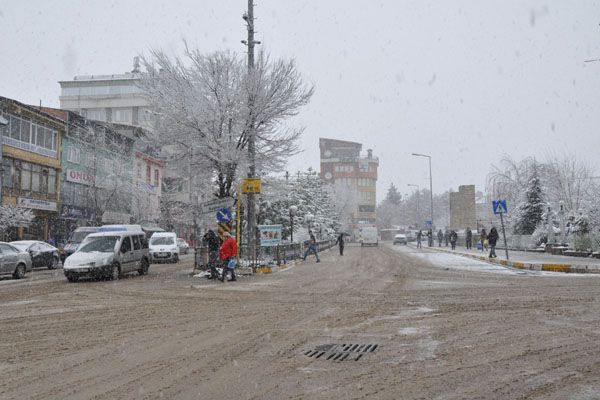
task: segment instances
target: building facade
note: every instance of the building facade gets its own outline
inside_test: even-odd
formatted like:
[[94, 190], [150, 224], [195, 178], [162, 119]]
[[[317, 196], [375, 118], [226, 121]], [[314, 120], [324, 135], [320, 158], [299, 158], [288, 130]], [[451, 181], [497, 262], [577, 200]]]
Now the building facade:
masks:
[[10, 233], [11, 238], [47, 240], [53, 235], [53, 228], [58, 217], [60, 193], [60, 184], [62, 145], [62, 139], [66, 130], [66, 124], [59, 119], [42, 111], [37, 107], [30, 106], [11, 99], [0, 97], [0, 113], [7, 124], [0, 125], [0, 134], [2, 138], [1, 166], [2, 166], [1, 199], [2, 205], [17, 205], [34, 210], [35, 219], [26, 227], [21, 227]]
[[336, 185], [336, 191], [351, 199], [349, 229], [356, 230], [362, 224], [376, 224], [376, 186], [379, 160], [372, 155], [372, 150], [368, 149], [366, 154], [361, 154], [362, 144], [358, 143], [333, 139], [319, 138], [320, 154], [320, 176], [326, 184]]
[[[142, 77], [138, 60], [134, 59], [133, 71], [122, 74], [108, 75], [77, 76], [72, 80], [59, 82], [61, 87], [60, 108], [76, 112], [88, 119], [119, 124], [131, 125], [152, 131], [147, 111], [148, 103], [139, 84]], [[144, 152], [144, 156], [135, 156], [135, 184], [142, 188], [149, 197], [143, 199], [137, 198], [132, 200], [134, 219], [141, 218], [150, 222], [161, 221], [166, 228], [175, 231], [183, 237], [189, 237], [194, 228], [190, 218], [173, 218], [173, 214], [178, 214], [177, 210], [186, 210], [191, 208], [190, 181], [185, 176], [193, 176], [190, 172], [183, 173], [163, 161], [171, 157], [168, 146], [158, 152]], [[146, 176], [150, 167], [150, 179]], [[135, 147], [140, 147], [136, 141]]]
[[164, 161], [158, 157], [158, 153], [143, 141], [137, 140], [134, 146], [135, 153], [134, 162], [134, 169], [135, 173], [133, 179], [138, 195], [133, 197], [132, 212], [133, 218], [139, 223], [145, 223], [158, 224], [160, 220], [160, 203], [161, 195], [162, 177], [164, 170]]
[[461, 185], [458, 192], [451, 192], [449, 196], [450, 214], [450, 229], [460, 230], [468, 227], [472, 229], [477, 229], [477, 213], [475, 199], [475, 185]]

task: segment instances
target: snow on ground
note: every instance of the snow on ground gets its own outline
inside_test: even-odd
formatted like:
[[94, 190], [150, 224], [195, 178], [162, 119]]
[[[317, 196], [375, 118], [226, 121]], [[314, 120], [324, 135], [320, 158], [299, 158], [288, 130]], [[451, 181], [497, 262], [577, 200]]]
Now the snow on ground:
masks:
[[428, 262], [434, 266], [451, 270], [486, 272], [492, 273], [514, 275], [530, 275], [560, 277], [589, 277], [600, 278], [600, 275], [594, 274], [583, 274], [540, 271], [521, 270], [468, 258], [463, 256], [440, 252], [434, 250], [422, 249], [418, 249], [405, 246], [393, 246], [392, 248], [397, 251]]

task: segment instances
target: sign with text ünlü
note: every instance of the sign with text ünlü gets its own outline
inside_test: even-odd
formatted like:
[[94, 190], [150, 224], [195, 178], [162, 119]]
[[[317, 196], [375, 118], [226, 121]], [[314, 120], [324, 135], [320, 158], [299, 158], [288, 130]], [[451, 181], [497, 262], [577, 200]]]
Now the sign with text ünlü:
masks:
[[260, 194], [261, 192], [261, 182], [260, 178], [245, 178], [242, 182], [242, 193], [245, 194]]

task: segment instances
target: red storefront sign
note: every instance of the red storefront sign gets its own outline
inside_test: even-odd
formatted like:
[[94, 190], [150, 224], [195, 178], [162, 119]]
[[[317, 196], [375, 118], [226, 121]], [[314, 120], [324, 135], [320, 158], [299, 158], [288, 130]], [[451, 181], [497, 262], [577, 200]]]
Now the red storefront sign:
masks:
[[80, 183], [91, 186], [95, 184], [95, 176], [81, 171], [73, 170], [67, 170], [66, 175], [66, 180], [70, 182]]

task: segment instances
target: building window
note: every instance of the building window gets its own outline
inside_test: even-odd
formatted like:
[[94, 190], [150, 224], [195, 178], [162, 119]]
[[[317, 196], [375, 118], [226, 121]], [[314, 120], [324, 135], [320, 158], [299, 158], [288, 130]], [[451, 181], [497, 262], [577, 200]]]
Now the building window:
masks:
[[112, 114], [113, 118], [113, 122], [127, 124], [131, 124], [132, 120], [132, 110], [130, 109], [113, 109], [113, 113]]
[[4, 157], [2, 161], [3, 170], [2, 173], [2, 186], [5, 187], [13, 187], [13, 181], [15, 173], [14, 166], [14, 165], [11, 158]]
[[142, 175], [143, 167], [142, 163], [137, 163], [137, 177], [140, 181], [142, 179]]
[[72, 163], [79, 164], [80, 162], [80, 149], [73, 146], [69, 146], [68, 148], [67, 155], [67, 160]]
[[106, 119], [106, 113], [104, 109], [86, 109], [84, 114], [86, 118], [93, 120], [101, 121], [105, 121]]
[[158, 187], [159, 185], [159, 171], [160, 170], [156, 169], [154, 171], [154, 186]]
[[146, 182], [149, 184], [151, 184], [151, 166], [149, 165], [147, 165], [146, 170]]
[[45, 194], [56, 194], [56, 170], [37, 164], [25, 162], [8, 157], [4, 157], [2, 161], [3, 171], [3, 187], [30, 192]]
[[3, 143], [13, 147], [37, 153], [45, 156], [56, 157], [57, 139], [57, 131], [34, 122], [27, 118], [9, 115], [9, 127], [3, 129]]

